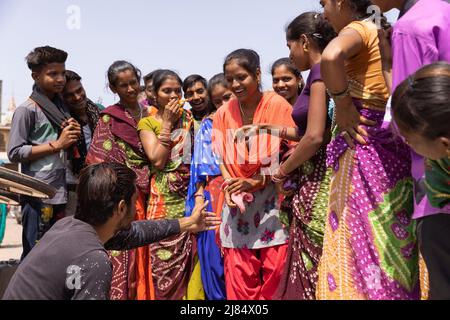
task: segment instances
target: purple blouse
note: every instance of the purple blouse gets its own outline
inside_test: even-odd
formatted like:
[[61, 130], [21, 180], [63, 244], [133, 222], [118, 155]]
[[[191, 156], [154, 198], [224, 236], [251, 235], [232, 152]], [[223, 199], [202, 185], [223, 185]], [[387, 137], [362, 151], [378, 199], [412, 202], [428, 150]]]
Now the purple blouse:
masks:
[[[299, 135], [303, 136], [306, 132], [308, 116], [309, 104], [310, 100], [311, 88], [312, 84], [317, 81], [322, 81], [321, 73], [320, 68], [320, 63], [313, 66], [310, 71], [306, 84], [302, 92], [298, 98], [293, 108], [292, 117], [298, 128]], [[331, 126], [331, 121], [327, 117], [327, 127]]]

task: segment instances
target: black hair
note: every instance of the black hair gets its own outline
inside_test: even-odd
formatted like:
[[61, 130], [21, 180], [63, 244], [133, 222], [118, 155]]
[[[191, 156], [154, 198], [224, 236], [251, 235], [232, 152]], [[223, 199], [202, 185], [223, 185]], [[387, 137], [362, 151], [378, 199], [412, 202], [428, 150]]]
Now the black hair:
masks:
[[174, 78], [182, 87], [183, 82], [177, 73], [171, 70], [167, 70], [166, 69], [162, 70], [157, 70], [153, 76], [153, 89], [156, 94], [159, 90], [165, 81], [170, 78]]
[[301, 72], [297, 69], [289, 58], [281, 58], [274, 62], [271, 68], [271, 72], [272, 76], [273, 76], [276, 69], [282, 66], [284, 66], [293, 74], [297, 77], [300, 78], [302, 78]]
[[351, 10], [358, 15], [358, 18], [364, 18], [370, 16], [371, 14], [367, 12], [368, 7], [369, 7], [374, 4], [369, 0], [348, 0], [348, 4], [349, 4]]
[[29, 69], [34, 72], [38, 72], [45, 66], [52, 63], [65, 63], [68, 57], [68, 53], [62, 50], [58, 49], [48, 46], [38, 47], [28, 54], [26, 58], [25, 58]]
[[112, 217], [113, 213], [120, 201], [124, 200], [130, 207], [132, 198], [136, 190], [135, 182], [137, 177], [134, 171], [124, 165], [115, 163], [102, 163], [100, 164], [92, 165], [82, 170], [79, 177], [79, 183], [77, 187], [78, 203], [77, 213], [75, 214], [75, 218], [85, 222], [93, 226], [100, 226], [104, 224]]
[[232, 61], [236, 61], [239, 66], [243, 68], [248, 72], [256, 79], [257, 77], [257, 73], [261, 70], [261, 66], [260, 57], [256, 51], [249, 49], [238, 49], [229, 54], [226, 58], [223, 67], [224, 73], [228, 63], [229, 65]]
[[416, 132], [424, 136], [429, 139], [435, 139], [441, 136], [450, 137], [450, 110], [449, 106], [450, 96], [450, 64], [445, 62], [438, 62], [422, 68], [399, 85], [393, 95], [392, 104], [393, 116], [396, 123], [409, 131]]
[[117, 82], [118, 74], [124, 72], [128, 70], [132, 71], [135, 75], [139, 83], [141, 79], [141, 71], [132, 64], [126, 61], [121, 60], [119, 61], [115, 61], [109, 68], [107, 74], [108, 81], [110, 85], [110, 86], [115, 87]]
[[66, 82], [68, 83], [70, 81], [80, 81], [82, 80], [81, 76], [80, 76], [75, 72], [71, 70], [66, 70], [65, 77], [66, 75]]
[[[352, 12], [356, 13], [357, 18], [360, 19], [368, 18], [369, 17], [374, 13], [369, 11], [368, 8], [373, 5], [372, 1], [370, 0], [348, 0], [348, 3]], [[380, 12], [381, 13], [376, 12], [376, 14], [380, 14], [380, 22], [382, 29], [386, 29], [390, 27], [390, 25], [388, 22], [386, 17]]]
[[197, 74], [196, 74], [188, 76], [184, 81], [183, 84], [183, 91], [186, 95], [187, 90], [199, 82], [203, 85], [208, 94], [208, 101], [207, 114], [210, 114], [216, 110], [216, 108], [212, 101], [208, 88], [208, 81], [203, 77]]
[[319, 49], [321, 52], [324, 50], [331, 40], [333, 40], [337, 35], [333, 28], [325, 19], [321, 13], [315, 12], [305, 12], [297, 17], [287, 26], [286, 31], [286, 37], [288, 41], [294, 41], [299, 40], [302, 35], [306, 35]]
[[151, 72], [144, 76], [143, 81], [144, 79], [144, 83], [148, 83], [146, 82], [151, 81], [153, 80], [155, 74], [159, 71], [160, 71], [160, 69], [156, 69], [158, 70], [155, 70]]
[[295, 66], [289, 58], [281, 58], [274, 62], [271, 68], [271, 73], [273, 78], [276, 69], [282, 66], [284, 66], [295, 76], [301, 81], [301, 85], [299, 85], [298, 92], [299, 96], [300, 95], [304, 88], [305, 84], [301, 73]]
[[183, 90], [183, 92], [186, 93], [188, 89], [195, 85], [198, 81], [199, 82], [207, 89], [208, 85], [207, 80], [203, 77], [199, 75], [196, 74], [188, 76], [183, 82], [183, 86], [182, 84]]
[[224, 74], [222, 73], [220, 73], [215, 75], [209, 80], [208, 85], [208, 92], [211, 98], [212, 91], [216, 85], [221, 85], [226, 88], [229, 89], [229, 84], [226, 79]]

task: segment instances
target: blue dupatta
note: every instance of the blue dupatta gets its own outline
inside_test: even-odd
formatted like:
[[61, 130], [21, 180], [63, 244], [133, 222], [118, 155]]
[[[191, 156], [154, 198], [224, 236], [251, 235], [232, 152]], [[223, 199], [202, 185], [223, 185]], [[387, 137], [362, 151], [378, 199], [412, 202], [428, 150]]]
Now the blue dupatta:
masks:
[[[190, 177], [186, 207], [186, 216], [190, 216], [195, 205], [195, 194], [197, 191], [196, 183], [206, 183], [208, 177], [220, 176], [221, 172], [219, 166], [217, 157], [213, 154], [211, 142], [213, 120], [206, 118], [201, 124], [195, 139], [194, 150], [192, 158]], [[216, 243], [216, 238], [215, 231], [212, 230], [200, 233], [197, 237], [197, 246], [201, 269], [201, 275], [204, 289], [208, 300], [226, 300], [223, 261], [220, 251]], [[207, 200], [211, 200], [210, 194], [206, 189], [204, 193]], [[206, 210], [212, 211], [211, 202]]]

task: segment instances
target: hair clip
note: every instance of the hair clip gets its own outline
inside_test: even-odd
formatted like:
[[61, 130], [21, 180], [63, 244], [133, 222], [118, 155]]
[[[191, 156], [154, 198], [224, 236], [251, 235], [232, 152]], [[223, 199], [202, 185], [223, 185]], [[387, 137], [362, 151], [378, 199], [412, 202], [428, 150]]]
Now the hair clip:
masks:
[[319, 17], [320, 13], [316, 13], [314, 16], [314, 19], [317, 19]]
[[415, 81], [414, 76], [410, 76], [409, 78], [408, 76], [408, 84], [409, 88], [413, 88], [411, 87], [413, 86]]
[[321, 39], [324, 37], [319, 33], [313, 33], [312, 35], [317, 38]]

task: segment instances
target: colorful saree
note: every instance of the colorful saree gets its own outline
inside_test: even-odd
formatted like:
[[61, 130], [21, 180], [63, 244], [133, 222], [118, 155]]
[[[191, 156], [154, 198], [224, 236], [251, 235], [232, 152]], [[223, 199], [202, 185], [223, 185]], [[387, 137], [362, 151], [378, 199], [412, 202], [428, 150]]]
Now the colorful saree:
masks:
[[[92, 164], [104, 162], [125, 164], [137, 173], [137, 186], [139, 194], [136, 205], [136, 220], [144, 220], [149, 181], [149, 166], [137, 133], [137, 124], [131, 115], [120, 105], [115, 105], [106, 109], [101, 113], [101, 117], [93, 136], [92, 143], [86, 159], [87, 164]], [[113, 266], [113, 276], [111, 288], [111, 300], [150, 300], [154, 298], [148, 250], [144, 247], [139, 249], [122, 252], [111, 251], [110, 255]]]
[[318, 277], [318, 266], [322, 253], [323, 240], [328, 203], [331, 171], [326, 169], [326, 146], [323, 146], [311, 159], [304, 163], [290, 179], [295, 182], [297, 193], [292, 197], [284, 199], [282, 208], [288, 212], [292, 212], [290, 227], [289, 244], [286, 263], [275, 300], [316, 300], [315, 294]]
[[388, 96], [388, 91], [383, 78], [376, 25], [367, 21], [352, 22], [348, 27], [357, 31], [363, 40], [364, 46], [360, 53], [347, 61], [345, 66], [349, 81], [350, 94], [357, 109], [362, 116], [375, 122], [375, 126], [365, 128], [369, 135], [366, 139], [367, 145], [356, 144], [355, 149], [350, 149], [341, 135], [336, 136], [327, 148], [327, 165], [333, 169], [328, 210], [324, 240], [323, 254], [319, 266], [319, 278], [317, 292], [317, 298], [321, 300], [336, 299], [351, 300], [398, 300], [419, 298], [419, 273], [418, 250], [415, 233], [416, 225], [412, 219], [413, 205], [413, 192], [410, 168], [410, 153], [401, 139], [389, 130], [382, 127]]
[[[197, 183], [203, 183], [206, 187], [204, 193], [206, 200], [211, 201], [207, 211], [213, 212], [217, 212], [218, 199], [221, 192], [221, 187], [223, 180], [217, 159], [213, 154], [211, 145], [212, 127], [212, 119], [206, 118], [201, 124], [198, 132], [195, 138], [193, 158], [191, 163], [190, 180], [186, 205], [186, 216], [190, 216], [195, 206], [195, 198], [194, 196], [197, 191]], [[202, 281], [206, 296], [208, 300], [226, 300], [223, 261], [220, 250], [216, 242], [216, 232], [213, 230], [198, 233], [197, 240], [197, 245], [198, 255], [200, 262]]]
[[[193, 135], [193, 120], [190, 112], [184, 111], [172, 135], [172, 140], [174, 144], [171, 157], [163, 171], [152, 168], [150, 183], [150, 195], [147, 210], [147, 219], [178, 219], [185, 216], [185, 204], [190, 174], [190, 169]], [[196, 245], [195, 236], [185, 232], [151, 245], [150, 252], [152, 263], [152, 273], [154, 281], [155, 295], [156, 300], [180, 300], [184, 298], [192, 299], [187, 295], [191, 278], [195, 267]], [[150, 116], [141, 120], [138, 127], [139, 131], [145, 130], [154, 132], [155, 136], [159, 136], [162, 125], [155, 117]], [[202, 292], [198, 285], [192, 284], [193, 291]]]

